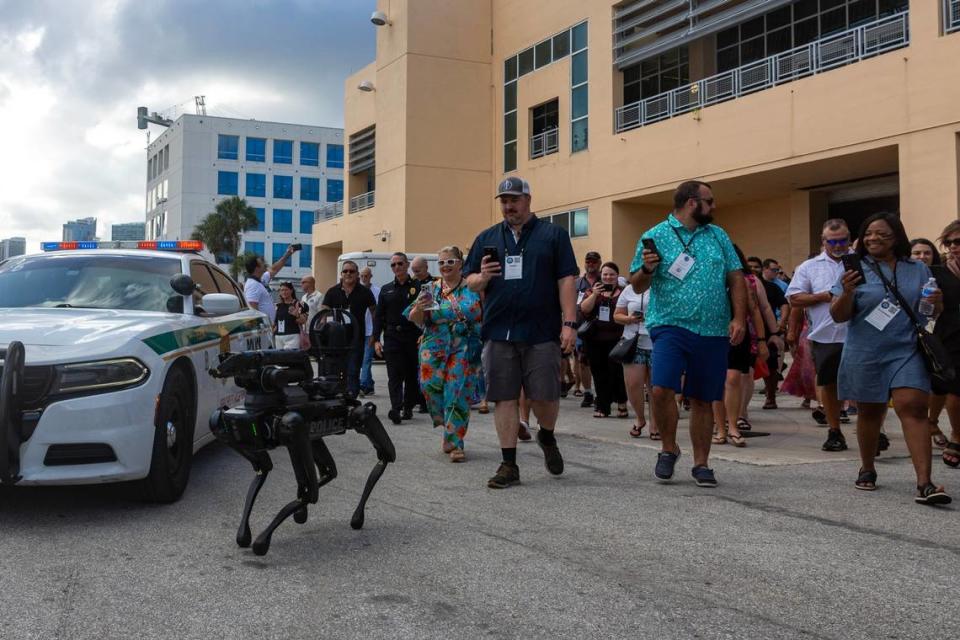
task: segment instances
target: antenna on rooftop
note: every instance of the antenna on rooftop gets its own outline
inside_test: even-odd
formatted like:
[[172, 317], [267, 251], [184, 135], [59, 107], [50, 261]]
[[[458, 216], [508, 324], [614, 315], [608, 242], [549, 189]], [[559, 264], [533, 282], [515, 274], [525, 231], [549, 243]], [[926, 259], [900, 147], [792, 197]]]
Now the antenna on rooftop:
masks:
[[195, 101], [196, 115], [207, 115], [205, 101], [205, 96], [200, 95], [194, 97]]

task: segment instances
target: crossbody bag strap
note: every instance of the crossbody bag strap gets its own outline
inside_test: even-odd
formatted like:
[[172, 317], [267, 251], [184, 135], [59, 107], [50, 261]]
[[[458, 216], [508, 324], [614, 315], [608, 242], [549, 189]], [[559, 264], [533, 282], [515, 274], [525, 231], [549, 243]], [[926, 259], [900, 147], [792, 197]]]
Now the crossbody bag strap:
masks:
[[918, 329], [925, 329], [925, 326], [915, 314], [911, 306], [906, 301], [900, 293], [897, 288], [893, 287], [883, 274], [879, 266], [876, 262], [871, 261], [867, 262], [880, 278], [886, 291], [893, 295], [902, 309], [907, 313], [911, 320]]

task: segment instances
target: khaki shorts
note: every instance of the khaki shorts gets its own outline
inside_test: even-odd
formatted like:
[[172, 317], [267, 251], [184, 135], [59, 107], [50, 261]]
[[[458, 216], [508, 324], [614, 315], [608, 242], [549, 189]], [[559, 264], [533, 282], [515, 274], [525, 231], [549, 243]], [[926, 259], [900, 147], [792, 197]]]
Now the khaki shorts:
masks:
[[522, 389], [529, 400], [542, 401], [559, 401], [561, 387], [560, 378], [561, 353], [559, 343], [552, 341], [530, 345], [526, 343], [488, 340], [484, 345], [482, 357], [487, 393], [487, 400], [492, 402], [518, 400]]

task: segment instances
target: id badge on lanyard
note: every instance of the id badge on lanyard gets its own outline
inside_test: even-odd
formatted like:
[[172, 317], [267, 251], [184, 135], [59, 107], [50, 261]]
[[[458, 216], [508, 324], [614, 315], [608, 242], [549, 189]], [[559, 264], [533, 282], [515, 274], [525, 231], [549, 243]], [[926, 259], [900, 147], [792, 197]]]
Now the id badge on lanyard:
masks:
[[679, 280], [683, 281], [696, 262], [694, 258], [685, 251], [681, 252], [670, 266], [668, 272]]
[[880, 331], [884, 331], [886, 327], [902, 309], [894, 302], [885, 298], [865, 317], [866, 321]]
[[522, 279], [523, 270], [522, 266], [523, 262], [523, 254], [515, 256], [508, 255], [505, 258], [504, 280], [518, 280]]
[[598, 310], [598, 319], [602, 322], [610, 322], [611, 316], [611, 308], [608, 304], [604, 304], [602, 302]]

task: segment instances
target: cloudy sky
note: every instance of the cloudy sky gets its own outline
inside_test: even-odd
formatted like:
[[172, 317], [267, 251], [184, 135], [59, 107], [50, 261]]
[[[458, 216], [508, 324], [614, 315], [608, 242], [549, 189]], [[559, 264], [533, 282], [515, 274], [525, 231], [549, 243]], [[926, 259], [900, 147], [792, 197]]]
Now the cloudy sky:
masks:
[[80, 217], [97, 216], [99, 237], [110, 239], [110, 224], [144, 220], [146, 132], [136, 129], [136, 107], [193, 113], [193, 95], [206, 95], [208, 114], [342, 127], [343, 79], [374, 59], [375, 37], [369, 18], [376, 0], [82, 0], [0, 0], [0, 211], [0, 238], [26, 236], [28, 253], [38, 252], [41, 240], [60, 240], [62, 222]]

